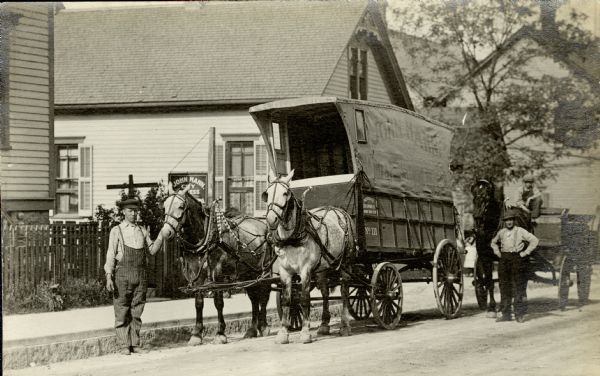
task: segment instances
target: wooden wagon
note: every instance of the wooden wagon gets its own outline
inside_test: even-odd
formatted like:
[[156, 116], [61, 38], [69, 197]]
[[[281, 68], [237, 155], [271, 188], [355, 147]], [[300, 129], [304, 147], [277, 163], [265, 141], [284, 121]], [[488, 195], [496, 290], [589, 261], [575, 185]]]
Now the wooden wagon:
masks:
[[[252, 107], [250, 112], [259, 127], [268, 149], [271, 165], [280, 175], [295, 170], [291, 187], [298, 198], [307, 191], [304, 201], [305, 209], [331, 205], [346, 209], [355, 221], [358, 244], [355, 263], [349, 271], [353, 277], [351, 285], [351, 315], [358, 320], [368, 318], [371, 314], [378, 324], [387, 329], [396, 328], [401, 317], [403, 297], [402, 283], [411, 282], [432, 282], [434, 295], [440, 310], [447, 318], [454, 318], [460, 311], [463, 295], [462, 253], [457, 250], [456, 241], [460, 231], [451, 193], [448, 164], [452, 131], [448, 126], [396, 106], [330, 97], [309, 97], [277, 101]], [[301, 327], [300, 310], [292, 298], [292, 329]], [[332, 276], [332, 284], [336, 284], [336, 276]]]

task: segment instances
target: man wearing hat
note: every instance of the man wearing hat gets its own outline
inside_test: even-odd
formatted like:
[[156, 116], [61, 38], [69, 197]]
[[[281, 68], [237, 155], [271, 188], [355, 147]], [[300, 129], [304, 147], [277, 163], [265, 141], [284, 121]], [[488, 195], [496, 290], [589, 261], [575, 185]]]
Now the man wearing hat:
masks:
[[515, 214], [513, 210], [508, 210], [503, 217], [506, 226], [500, 230], [492, 240], [491, 246], [495, 254], [500, 258], [498, 274], [499, 272], [501, 299], [500, 308], [502, 313], [501, 317], [497, 319], [498, 322], [511, 320], [511, 305], [514, 305], [514, 312], [516, 320], [520, 323], [524, 322], [524, 317], [527, 311], [526, 293], [527, 283], [527, 273], [528, 257], [538, 245], [539, 241], [535, 236], [526, 230], [520, 227], [515, 225]]
[[147, 264], [147, 255], [152, 244], [148, 231], [136, 224], [140, 203], [138, 197], [130, 197], [117, 203], [122, 209], [125, 218], [120, 224], [115, 226], [111, 229], [105, 266], [107, 290], [114, 292], [113, 300], [115, 316], [115, 326], [117, 339], [122, 347], [121, 354], [128, 355], [135, 353], [147, 352], [141, 348], [139, 335], [141, 327], [141, 317], [146, 300], [147, 282], [146, 268]]
[[540, 210], [543, 204], [542, 193], [534, 186], [534, 176], [529, 174], [522, 178], [523, 185], [517, 190], [514, 204], [509, 206], [520, 208], [522, 211], [524, 218], [518, 221], [522, 227], [531, 232], [533, 232], [533, 221], [541, 215]]

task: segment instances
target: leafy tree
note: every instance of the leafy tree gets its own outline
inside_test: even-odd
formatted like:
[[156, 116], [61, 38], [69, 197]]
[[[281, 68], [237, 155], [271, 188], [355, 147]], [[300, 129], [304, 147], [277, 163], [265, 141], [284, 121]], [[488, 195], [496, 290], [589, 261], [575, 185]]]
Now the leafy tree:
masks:
[[427, 65], [428, 71], [417, 71], [407, 77], [408, 83], [418, 92], [426, 92], [435, 81], [438, 95], [426, 98], [426, 105], [463, 107], [468, 114], [465, 128], [458, 129], [451, 162], [457, 181], [467, 185], [479, 178], [487, 178], [500, 183], [518, 178], [530, 172], [535, 172], [543, 179], [555, 175], [553, 162], [562, 157], [594, 147], [598, 136], [600, 117], [600, 87], [597, 80], [590, 80], [583, 74], [570, 74], [566, 76], [542, 74], [537, 68], [543, 55], [585, 62], [591, 51], [597, 55], [596, 40], [578, 25], [585, 16], [573, 11], [569, 21], [557, 21], [555, 15], [559, 3], [550, 1], [468, 0], [456, 1], [418, 1], [406, 9], [396, 8], [392, 14], [397, 18], [390, 20], [390, 27], [399, 26], [403, 32], [420, 37], [408, 38], [404, 47], [415, 63]]

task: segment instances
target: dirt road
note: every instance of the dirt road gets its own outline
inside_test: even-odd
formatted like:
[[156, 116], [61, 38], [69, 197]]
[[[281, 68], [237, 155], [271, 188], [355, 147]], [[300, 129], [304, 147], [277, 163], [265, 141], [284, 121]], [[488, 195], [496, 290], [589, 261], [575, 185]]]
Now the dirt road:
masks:
[[[164, 375], [262, 375], [336, 375], [487, 375], [600, 375], [600, 280], [597, 267], [592, 285], [591, 303], [581, 309], [570, 305], [566, 311], [557, 310], [556, 288], [533, 286], [529, 289], [529, 320], [521, 324], [514, 322], [497, 323], [476, 309], [471, 285], [467, 285], [464, 309], [461, 317], [453, 320], [444, 320], [434, 308], [431, 293], [423, 294], [418, 299], [427, 300], [426, 308], [406, 312], [411, 304], [406, 304], [401, 327], [392, 331], [379, 330], [372, 322], [353, 322], [353, 335], [349, 337], [337, 337], [338, 323], [332, 327], [333, 336], [317, 337], [314, 343], [306, 345], [298, 343], [298, 333], [291, 336], [292, 343], [287, 345], [274, 345], [274, 336], [252, 340], [230, 339], [230, 344], [156, 349], [147, 354], [127, 356], [113, 355], [7, 372], [6, 375], [81, 375], [106, 376], [138, 374], [143, 376]], [[414, 291], [405, 289], [405, 299], [415, 300]]]

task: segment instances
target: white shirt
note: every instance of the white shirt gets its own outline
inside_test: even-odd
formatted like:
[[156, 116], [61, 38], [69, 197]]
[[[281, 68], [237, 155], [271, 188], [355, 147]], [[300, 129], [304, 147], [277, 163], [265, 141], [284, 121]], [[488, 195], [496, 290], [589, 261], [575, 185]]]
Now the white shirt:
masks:
[[117, 226], [114, 226], [110, 232], [109, 241], [104, 269], [107, 274], [112, 274], [114, 270], [115, 260], [120, 261], [123, 256], [123, 246], [119, 232], [119, 228], [121, 229], [122, 239], [126, 246], [136, 249], [140, 249], [147, 245], [150, 249], [153, 242], [152, 242], [147, 231], [139, 226], [125, 221]]

